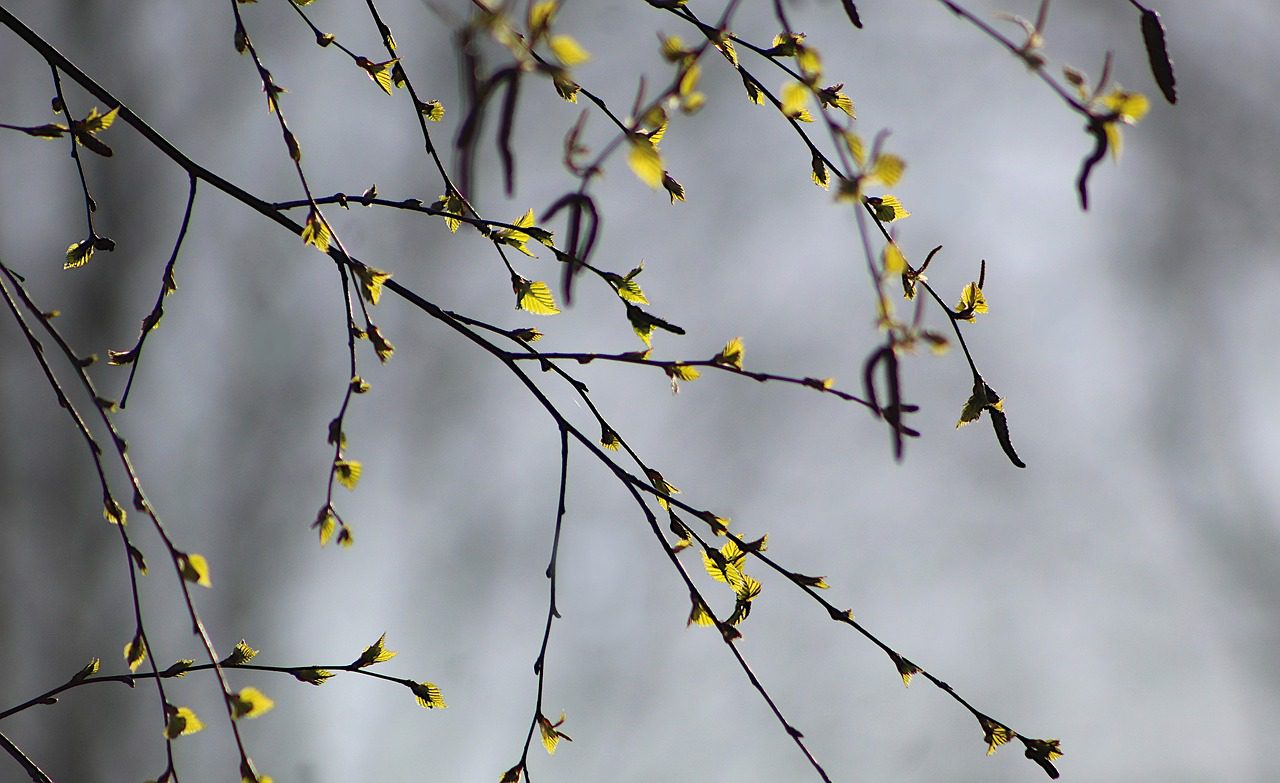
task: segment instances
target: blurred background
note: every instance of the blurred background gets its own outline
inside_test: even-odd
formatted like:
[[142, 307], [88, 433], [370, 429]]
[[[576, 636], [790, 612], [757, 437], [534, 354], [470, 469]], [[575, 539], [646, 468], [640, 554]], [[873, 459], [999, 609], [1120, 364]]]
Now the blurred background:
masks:
[[[1097, 76], [1106, 50], [1116, 51], [1115, 79], [1152, 97], [1151, 115], [1127, 132], [1123, 157], [1094, 171], [1091, 212], [1080, 212], [1072, 182], [1090, 143], [1077, 116], [996, 44], [934, 2], [859, 2], [865, 30], [853, 30], [835, 0], [785, 5], [856, 105], [863, 137], [890, 129], [887, 148], [909, 161], [897, 193], [913, 214], [896, 229], [913, 263], [941, 243], [929, 280], [953, 300], [986, 259], [989, 313], [965, 330], [979, 369], [1003, 396], [1025, 472], [1006, 462], [986, 422], [954, 428], [971, 383], [961, 353], [909, 357], [903, 379], [921, 436], [895, 464], [885, 427], [860, 407], [806, 390], [709, 372], [674, 396], [660, 371], [617, 365], [572, 366], [616, 429], [695, 506], [713, 509], [791, 568], [828, 577], [828, 598], [990, 715], [1029, 736], [1062, 738], [1066, 780], [1184, 781], [1280, 779], [1270, 740], [1280, 722], [1280, 462], [1277, 174], [1280, 6], [1261, 2], [1161, 3], [1181, 94], [1176, 108], [1161, 101], [1145, 62], [1136, 9], [1121, 0], [1055, 4], [1047, 25], [1047, 56]], [[220, 653], [246, 637], [269, 665], [344, 665], [383, 632], [399, 656], [378, 671], [438, 683], [450, 708], [425, 712], [402, 687], [346, 674], [315, 690], [284, 676], [232, 672], [233, 687], [257, 686], [276, 700], [274, 712], [241, 728], [254, 761], [277, 781], [493, 781], [517, 761], [534, 707], [560, 449], [555, 425], [503, 367], [406, 302], [387, 295], [374, 317], [398, 350], [385, 368], [363, 349], [360, 370], [374, 387], [348, 414], [349, 456], [365, 464], [358, 491], [337, 497], [357, 546], [320, 548], [309, 525], [323, 502], [331, 450], [324, 438], [348, 379], [341, 287], [331, 263], [229, 197], [202, 186], [162, 326], [148, 341], [128, 408], [116, 417], [151, 500], [178, 545], [209, 557], [214, 588], [195, 595]], [[674, 119], [661, 148], [689, 201], [675, 206], [636, 180], [616, 155], [593, 190], [605, 218], [596, 264], [621, 273], [644, 261], [640, 281], [656, 312], [689, 332], [655, 336], [656, 359], [705, 359], [741, 335], [748, 369], [825, 378], [858, 392], [861, 362], [875, 344], [874, 305], [853, 218], [809, 180], [809, 154], [776, 112], [747, 102], [736, 74], [714, 53], [704, 61], [705, 110]], [[573, 448], [560, 557], [559, 610], [548, 653], [544, 710], [574, 739], [549, 759], [535, 743], [530, 770], [536, 780], [813, 780], [814, 775], [712, 630], [685, 627], [689, 596], [626, 492], [592, 456]], [[134, 629], [124, 553], [103, 517], [92, 461], [8, 315], [0, 329], [0, 710], [63, 682], [95, 655], [112, 674]], [[907, 691], [884, 654], [759, 566], [763, 584], [740, 649], [834, 780], [1027, 781], [1044, 779], [1016, 742], [987, 759], [978, 723], [943, 693], [919, 678]], [[103, 135], [115, 157], [86, 156], [99, 227], [119, 245], [78, 271], [62, 271], [64, 247], [83, 236], [83, 200], [65, 142], [0, 135], [0, 254], [83, 354], [130, 347], [155, 298], [183, 211], [187, 177], [122, 122]], [[228, 4], [14, 0], [4, 4], [201, 164], [273, 202], [302, 193], [250, 62], [234, 53]], [[387, 98], [337, 50], [321, 49], [286, 1], [241, 5], [250, 34], [276, 79], [314, 191], [434, 200], [443, 191], [403, 94]], [[478, 234], [389, 209], [326, 210], [349, 250], [442, 306], [508, 327], [538, 326], [546, 350], [618, 352], [641, 349], [612, 293], [584, 278], [571, 309], [551, 319], [513, 311], [507, 271]], [[165, 768], [155, 690], [101, 684], [5, 720], [0, 728], [58, 781], [143, 781]], [[641, 2], [569, 3], [558, 20], [594, 57], [574, 75], [625, 116], [643, 74], [651, 91], [669, 78], [656, 33], [697, 37], [690, 26]], [[485, 216], [510, 220], [576, 186], [560, 164], [562, 138], [586, 105], [561, 102], [547, 81], [526, 80], [517, 119], [517, 197], [505, 199], [489, 119], [479, 151], [474, 201]], [[448, 163], [464, 112], [453, 33], [471, 3], [379, 2], [418, 90], [448, 110], [432, 132]], [[235, 780], [238, 763], [211, 678], [201, 673], [170, 684], [170, 699], [194, 707], [208, 728], [174, 744], [183, 781]], [[201, 657], [155, 533], [134, 513], [128, 530], [152, 561], [142, 592], [157, 662]], [[50, 69], [13, 33], [0, 30], [0, 123], [49, 122]], [[352, 50], [381, 60], [378, 36], [363, 7], [317, 2], [307, 13]], [[764, 44], [778, 31], [769, 3], [742, 3], [733, 30]], [[534, 376], [589, 434], [590, 417], [551, 376]], [[553, 257], [515, 263], [561, 295]], [[1033, 3], [972, 2], [974, 13], [1036, 15]], [[118, 398], [128, 370], [94, 366], [101, 392]], [[590, 111], [585, 142], [596, 151], [611, 137], [605, 117]], [[776, 90], [785, 76], [740, 48], [744, 64]], [[96, 101], [67, 82], [70, 107], [81, 117]], [[697, 13], [714, 20], [724, 3], [690, 0]], [[46, 352], [70, 388], [71, 376], [47, 339]], [[5, 756], [0, 781], [25, 779]], [[506, 61], [486, 44], [486, 68]]]

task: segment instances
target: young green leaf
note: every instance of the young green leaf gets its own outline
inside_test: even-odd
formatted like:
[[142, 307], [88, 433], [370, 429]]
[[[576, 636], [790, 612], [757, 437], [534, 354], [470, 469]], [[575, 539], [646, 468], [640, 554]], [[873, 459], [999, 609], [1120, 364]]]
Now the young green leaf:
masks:
[[123, 655], [128, 666], [131, 672], [135, 672], [145, 659], [147, 654], [146, 644], [142, 636], [141, 631], [138, 631], [133, 638], [124, 648]]
[[246, 640], [242, 639], [235, 646], [232, 652], [219, 663], [224, 666], [237, 666], [250, 662], [257, 656], [259, 651], [247, 644]]
[[710, 360], [718, 364], [733, 367], [739, 370], [743, 369], [743, 359], [745, 350], [741, 337], [735, 337], [728, 341], [722, 350]]
[[364, 57], [357, 57], [355, 63], [364, 70], [367, 74], [387, 95], [391, 95], [393, 86], [392, 69], [398, 62], [398, 57], [382, 62], [374, 62]]
[[274, 708], [274, 702], [259, 690], [253, 687], [247, 687], [231, 695], [230, 700], [233, 718], [237, 719], [244, 718], [252, 719], [259, 717]]
[[202, 555], [194, 553], [178, 553], [178, 565], [184, 579], [204, 587], [211, 587], [209, 568], [206, 558]]
[[781, 93], [781, 110], [784, 115], [793, 120], [801, 122], [813, 122], [813, 118], [806, 107], [810, 93], [808, 86], [798, 82], [791, 82], [783, 86]]
[[313, 246], [321, 252], [327, 253], [330, 245], [331, 235], [329, 228], [316, 208], [312, 206], [300, 236], [303, 242]]
[[651, 139], [646, 137], [633, 135], [630, 142], [630, 150], [628, 154], [628, 164], [634, 174], [643, 182], [651, 188], [656, 189], [661, 186], [664, 172], [663, 164], [660, 153]]
[[355, 269], [360, 282], [362, 296], [371, 304], [376, 306], [379, 301], [384, 283], [391, 277], [390, 273], [368, 266], [361, 266]]
[[164, 732], [165, 738], [171, 740], [181, 736], [193, 734], [204, 728], [203, 724], [189, 707], [179, 707], [173, 708], [167, 706], [168, 720]]
[[323, 685], [326, 681], [334, 676], [333, 672], [325, 669], [315, 668], [304, 668], [292, 672], [293, 676], [301, 682], [317, 686]]
[[70, 683], [80, 682], [96, 674], [100, 670], [101, 660], [96, 657], [91, 659], [88, 663], [71, 678]]
[[378, 640], [366, 648], [358, 659], [350, 665], [356, 668], [363, 668], [389, 660], [398, 654], [394, 651], [388, 650], [385, 646], [385, 633], [380, 636]]
[[554, 57], [566, 68], [572, 68], [590, 59], [590, 54], [572, 37], [568, 35], [553, 35], [549, 41], [549, 46]]
[[353, 460], [336, 460], [334, 463], [334, 475], [338, 482], [348, 490], [354, 490], [362, 474], [362, 465], [359, 461]]
[[518, 308], [534, 314], [543, 315], [554, 315], [559, 313], [560, 311], [547, 284], [542, 281], [531, 281], [521, 277], [513, 279], [513, 287], [515, 291]]
[[428, 709], [443, 709], [447, 707], [440, 690], [435, 684], [428, 682], [415, 682], [410, 684], [411, 690], [415, 696], [419, 705]]
[[559, 730], [559, 726], [564, 724], [566, 717], [562, 711], [560, 718], [555, 723], [539, 713], [537, 720], [543, 744], [549, 755], [554, 754], [560, 740], [572, 741], [571, 737]]
[[382, 335], [379, 329], [376, 325], [370, 324], [366, 332], [366, 336], [373, 346], [380, 362], [385, 364], [390, 359], [394, 352], [395, 346], [387, 339]]

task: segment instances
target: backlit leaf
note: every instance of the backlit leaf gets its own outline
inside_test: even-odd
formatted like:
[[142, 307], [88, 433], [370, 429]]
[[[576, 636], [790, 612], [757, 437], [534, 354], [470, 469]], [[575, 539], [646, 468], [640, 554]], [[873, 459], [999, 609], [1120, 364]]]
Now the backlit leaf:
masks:
[[432, 122], [438, 122], [442, 121], [445, 115], [445, 108], [441, 101], [433, 99], [420, 104], [419, 109], [420, 113], [427, 119]]
[[141, 632], [138, 632], [129, 643], [125, 645], [123, 653], [124, 658], [131, 672], [136, 671], [145, 659], [147, 654], [146, 645], [142, 637]]
[[94, 254], [95, 249], [92, 239], [86, 239], [69, 245], [65, 253], [64, 269], [71, 269], [83, 266], [91, 260]]
[[366, 648], [357, 660], [350, 665], [359, 669], [390, 660], [398, 654], [394, 651], [388, 650], [385, 646], [385, 633], [383, 633], [378, 640]]
[[416, 682], [409, 685], [416, 698], [419, 705], [424, 708], [433, 709], [443, 709], [447, 707], [440, 690], [435, 684], [428, 682], [424, 682], [418, 683]]
[[180, 736], [193, 734], [203, 729], [204, 725], [189, 707], [178, 707], [170, 712], [168, 721], [164, 731], [164, 736], [168, 739], [174, 739]]
[[354, 490], [361, 476], [362, 470], [362, 465], [359, 461], [353, 460], [336, 460], [334, 463], [334, 474], [337, 481], [348, 490]]
[[360, 281], [362, 295], [371, 305], [377, 305], [381, 295], [383, 284], [391, 277], [390, 273], [368, 266], [360, 266], [356, 271]]
[[988, 306], [982, 291], [976, 282], [969, 282], [962, 291], [961, 298], [956, 308], [957, 312], [962, 314], [965, 321], [974, 322], [976, 314], [988, 313]]
[[274, 708], [274, 702], [255, 687], [247, 687], [231, 695], [230, 700], [234, 719], [247, 718], [251, 719], [259, 717]]
[[686, 626], [694, 625], [703, 626], [711, 626], [715, 625], [715, 620], [706, 606], [700, 599], [694, 597], [693, 604]]
[[242, 639], [235, 646], [232, 652], [220, 662], [222, 666], [237, 666], [242, 665], [251, 661], [257, 656], [259, 651], [251, 647], [246, 640]]
[[987, 755], [993, 755], [998, 747], [1008, 742], [1016, 736], [1016, 732], [1006, 726], [981, 714], [978, 718], [984, 732], [984, 742], [988, 744]]
[[565, 722], [565, 715], [562, 711], [560, 718], [554, 723], [539, 713], [537, 720], [543, 744], [549, 754], [553, 755], [560, 740], [573, 741], [570, 737], [558, 729]]
[[104, 518], [112, 524], [123, 526], [127, 523], [127, 515], [125, 510], [113, 497], [108, 497], [104, 499]]
[[364, 57], [357, 57], [356, 64], [364, 70], [369, 76], [387, 95], [391, 95], [393, 85], [392, 70], [398, 61], [398, 57], [382, 62], [374, 62]]
[[101, 661], [96, 657], [91, 659], [88, 663], [71, 678], [70, 682], [80, 682], [96, 674], [100, 669]]
[[909, 686], [914, 675], [921, 672], [920, 668], [905, 658], [895, 653], [890, 653], [890, 656], [894, 663], [902, 679], [905, 686]]
[[590, 55], [571, 35], [553, 35], [548, 42], [553, 55], [565, 68], [572, 68], [590, 59]]
[[633, 136], [631, 140], [628, 156], [628, 164], [634, 174], [644, 183], [655, 189], [661, 186], [664, 172], [663, 164], [660, 153], [652, 141], [648, 138]]
[[804, 84], [797, 82], [791, 82], [783, 86], [781, 93], [781, 111], [789, 118], [802, 122], [812, 122], [813, 118], [805, 108], [810, 94], [809, 88]]
[[560, 312], [548, 285], [542, 281], [532, 281], [522, 278], [518, 278], [515, 287], [518, 308], [534, 314], [545, 315], [554, 315]]
[[304, 243], [312, 245], [321, 252], [328, 252], [331, 239], [329, 228], [316, 208], [312, 207], [310, 211], [300, 236]]
[[377, 326], [371, 324], [366, 332], [366, 336], [373, 346], [380, 362], [385, 363], [390, 359], [394, 352], [395, 346], [387, 339], [382, 334]]
[[739, 370], [743, 368], [744, 346], [741, 337], [735, 337], [728, 341], [722, 350], [713, 357], [712, 361], [718, 364], [734, 367]]
[[[464, 207], [462, 199], [456, 193], [451, 193], [448, 195], [441, 196], [433, 206], [434, 208], [452, 215], [462, 215]], [[462, 222], [462, 221], [455, 217], [445, 216], [444, 219], [450, 231], [456, 233]]]
[[903, 274], [907, 268], [907, 262], [899, 246], [894, 242], [890, 242], [885, 247], [883, 254], [883, 261], [884, 275], [887, 277], [897, 276]]
[[867, 203], [872, 206], [876, 216], [881, 222], [888, 223], [907, 218], [911, 215], [896, 197], [891, 194], [887, 194], [882, 197], [867, 197]]
[[875, 160], [870, 175], [887, 187], [893, 187], [900, 181], [906, 166], [905, 162], [901, 157], [891, 154], [880, 154]]
[[184, 579], [204, 587], [212, 587], [206, 558], [202, 555], [194, 553], [183, 553], [178, 556], [178, 563]]
[[300, 681], [309, 684], [316, 686], [323, 685], [326, 681], [334, 676], [333, 672], [325, 669], [315, 668], [305, 668], [293, 671], [293, 676]]

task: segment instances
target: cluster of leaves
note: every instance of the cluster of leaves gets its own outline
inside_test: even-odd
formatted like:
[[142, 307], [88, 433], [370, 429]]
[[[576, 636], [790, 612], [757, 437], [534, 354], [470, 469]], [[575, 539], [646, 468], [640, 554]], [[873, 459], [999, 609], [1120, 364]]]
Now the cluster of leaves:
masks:
[[[714, 24], [703, 20], [681, 0], [646, 0], [691, 30], [697, 43], [661, 34], [658, 57], [671, 71], [666, 85], [651, 93], [642, 79], [629, 112], [617, 112], [601, 94], [579, 81], [574, 69], [592, 58], [586, 48], [559, 26], [560, 0], [497, 4], [473, 0], [474, 11], [459, 33], [468, 103], [453, 142], [460, 154], [454, 177], [442, 162], [430, 130], [447, 116], [441, 100], [421, 97], [394, 37], [372, 1], [367, 6], [385, 53], [359, 53], [316, 25], [305, 10], [314, 0], [289, 3], [321, 48], [347, 58], [385, 96], [406, 95], [442, 184], [434, 201], [383, 198], [372, 185], [358, 197], [316, 195], [309, 184], [300, 136], [287, 124], [286, 90], [266, 66], [241, 7], [257, 0], [235, 0], [232, 47], [253, 66], [304, 198], [270, 204], [192, 161], [2, 7], [0, 18], [50, 64], [62, 123], [0, 126], [39, 138], [70, 138], [86, 205], [87, 236], [66, 249], [65, 267], [78, 269], [115, 243], [94, 231], [95, 204], [77, 150], [113, 155], [100, 136], [119, 118], [172, 159], [191, 180], [186, 210], [155, 301], [132, 348], [109, 351], [109, 365], [130, 367], [120, 404], [99, 395], [87, 369], [95, 360], [75, 353], [51, 322], [56, 314], [36, 307], [17, 273], [0, 263], [0, 289], [57, 398], [86, 442], [103, 490], [104, 515], [125, 543], [136, 627], [122, 653], [128, 674], [100, 675], [96, 658], [64, 684], [2, 713], [0, 719], [92, 682], [154, 680], [162, 707], [168, 763], [156, 783], [178, 779], [170, 743], [204, 727], [192, 708], [171, 702], [163, 683], [194, 671], [212, 671], [224, 699], [245, 781], [271, 781], [254, 768], [235, 722], [266, 714], [274, 702], [254, 686], [231, 689], [226, 674], [236, 669], [284, 673], [318, 686], [339, 672], [362, 674], [406, 686], [423, 708], [446, 707], [437, 685], [367, 671], [393, 657], [382, 636], [349, 665], [275, 667], [251, 663], [258, 653], [242, 640], [226, 658], [217, 655], [188, 588], [213, 586], [207, 558], [176, 546], [147, 499], [111, 415], [127, 398], [147, 339], [160, 323], [166, 298], [177, 290], [175, 265], [187, 231], [199, 182], [218, 189], [285, 228], [338, 265], [346, 304], [348, 375], [339, 409], [325, 432], [331, 455], [326, 495], [312, 524], [322, 544], [354, 545], [353, 530], [336, 508], [334, 487], [356, 490], [364, 465], [347, 454], [346, 416], [354, 398], [372, 390], [359, 371], [359, 345], [368, 342], [380, 364], [391, 360], [396, 348], [371, 317], [387, 292], [444, 324], [504, 365], [545, 409], [561, 434], [561, 477], [548, 579], [550, 592], [545, 630], [536, 662], [537, 700], [520, 760], [500, 777], [506, 783], [527, 777], [530, 742], [536, 732], [549, 755], [565, 740], [565, 713], [553, 722], [543, 710], [544, 666], [556, 609], [556, 571], [571, 440], [607, 467], [631, 496], [690, 594], [689, 626], [715, 627], [748, 679], [822, 780], [830, 777], [745, 661], [736, 643], [764, 585], [747, 568], [766, 568], [811, 597], [834, 621], [847, 625], [887, 653], [905, 685], [922, 675], [978, 719], [989, 754], [1015, 738], [1052, 778], [1061, 749], [1058, 739], [1030, 739], [973, 707], [942, 681], [900, 654], [816, 591], [828, 589], [827, 579], [786, 568], [767, 554], [768, 535], [747, 539], [731, 531], [728, 519], [675, 498], [681, 492], [632, 448], [565, 365], [603, 361], [658, 368], [675, 391], [711, 369], [756, 380], [801, 386], [863, 406], [888, 425], [896, 458], [902, 459], [905, 439], [920, 434], [903, 421], [917, 407], [905, 401], [900, 362], [921, 346], [942, 355], [952, 339], [925, 322], [926, 301], [942, 312], [973, 374], [973, 389], [956, 426], [988, 416], [1008, 460], [1024, 468], [1010, 441], [1004, 401], [980, 374], [961, 327], [987, 312], [985, 260], [950, 307], [924, 274], [943, 248], [936, 246], [914, 266], [896, 225], [912, 215], [893, 192], [908, 167], [903, 157], [886, 150], [886, 132], [868, 142], [857, 131], [857, 111], [842, 82], [828, 80], [820, 50], [788, 21], [782, 2], [773, 5], [780, 32], [765, 46], [731, 32], [738, 1], [730, 0]], [[702, 111], [712, 99], [699, 88], [712, 49], [736, 73], [751, 104], [768, 107], [797, 134], [813, 181], [851, 215], [863, 247], [881, 341], [862, 364], [862, 395], [839, 390], [830, 377], [797, 377], [746, 369], [744, 341], [735, 337], [710, 359], [654, 359], [657, 332], [683, 336], [685, 329], [653, 312], [639, 281], [643, 262], [620, 274], [593, 263], [603, 215], [592, 188], [617, 154], [639, 181], [679, 205], [689, 194], [668, 168], [661, 146], [676, 119]], [[644, 349], [618, 354], [538, 351], [538, 328], [504, 328], [445, 309], [349, 252], [324, 211], [331, 205], [350, 210], [351, 203], [440, 217], [452, 234], [466, 226], [491, 244], [519, 312], [553, 317], [562, 311], [549, 282], [522, 267], [548, 251], [562, 267], [561, 296], [570, 305], [577, 279], [588, 274], [613, 296]], [[541, 212], [529, 207], [510, 224], [485, 217], [468, 195], [485, 117], [498, 113], [495, 150], [508, 196], [516, 191], [515, 117], [527, 80], [546, 79], [562, 101], [591, 104], [564, 137], [564, 163], [573, 185]], [[129, 538], [126, 509], [117, 501], [102, 465], [104, 451], [44, 356], [36, 326], [48, 332], [83, 386], [127, 474], [135, 510], [145, 515], [161, 538], [207, 664], [184, 658], [161, 671], [149, 644], [136, 579], [147, 574], [145, 554]], [[1007, 48], [1085, 118], [1095, 143], [1076, 184], [1087, 209], [1087, 177], [1108, 151], [1119, 158], [1122, 126], [1136, 124], [1149, 109], [1146, 97], [1111, 83], [1109, 56], [1095, 85], [1078, 69], [1065, 66], [1061, 82], [1047, 71], [1044, 34], [1048, 0], [1034, 21], [1008, 16], [1026, 35], [1016, 42], [952, 0], [938, 1]], [[1158, 14], [1130, 0], [1141, 13], [1141, 27], [1156, 82], [1169, 102], [1177, 100], [1173, 72]], [[587, 436], [521, 367], [528, 360], [571, 389], [599, 428], [599, 438]], [[681, 559], [683, 550], [699, 551], [705, 576], [732, 593], [732, 609], [721, 619]], [[74, 119], [60, 84], [64, 73], [114, 108]], [[582, 139], [591, 112], [611, 124], [614, 135], [594, 153]], [[506, 60], [487, 70], [472, 40], [491, 39]], [[774, 91], [754, 69], [756, 64], [781, 72], [783, 85]], [[49, 778], [15, 748], [9, 752], [37, 782]], [[842, 8], [855, 29], [864, 25], [853, 0], [842, 0]], [[904, 318], [896, 309], [902, 300], [915, 310]], [[563, 219], [564, 241], [548, 226]], [[664, 531], [649, 501], [668, 517]], [[306, 210], [301, 224], [287, 216], [293, 210]]]

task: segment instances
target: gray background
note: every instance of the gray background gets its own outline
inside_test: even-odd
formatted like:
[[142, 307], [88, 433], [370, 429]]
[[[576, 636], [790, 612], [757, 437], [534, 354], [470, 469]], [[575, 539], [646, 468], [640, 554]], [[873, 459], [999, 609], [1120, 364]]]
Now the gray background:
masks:
[[[1007, 53], [934, 2], [860, 3], [866, 30], [852, 30], [834, 1], [787, 5], [857, 104], [863, 136], [891, 128], [889, 147], [910, 162], [898, 194], [915, 214], [898, 229], [910, 259], [945, 244], [929, 276], [951, 298], [987, 259], [990, 312], [967, 330], [979, 366], [1006, 402], [1026, 472], [1008, 466], [986, 424], [953, 429], [970, 383], [961, 355], [911, 357], [904, 375], [923, 435], [895, 465], [883, 427], [856, 405], [711, 372], [673, 398], [661, 373], [614, 365], [577, 368], [611, 422], [694, 503], [730, 517], [742, 535], [767, 533], [780, 562], [830, 579], [829, 598], [990, 714], [1030, 736], [1062, 737], [1066, 780], [1271, 781], [1280, 773], [1270, 742], [1280, 721], [1277, 415], [1275, 212], [1280, 10], [1265, 2], [1162, 3], [1182, 96], [1176, 109], [1157, 99], [1128, 2], [1057, 3], [1048, 22], [1048, 55], [1097, 75], [1104, 50], [1117, 50], [1116, 78], [1153, 96], [1151, 116], [1127, 133], [1124, 157], [1095, 171], [1091, 213], [1080, 213], [1071, 183], [1089, 143], [1079, 120]], [[243, 727], [254, 760], [278, 781], [493, 780], [516, 761], [533, 706], [558, 458], [556, 427], [501, 366], [392, 296], [375, 313], [399, 351], [386, 368], [360, 355], [373, 394], [357, 399], [349, 419], [350, 455], [366, 465], [359, 491], [338, 500], [359, 541], [353, 550], [319, 549], [308, 526], [324, 496], [326, 422], [336, 413], [347, 374], [338, 282], [331, 263], [213, 189], [203, 187], [164, 323], [148, 344], [129, 409], [118, 417], [152, 500], [178, 544], [211, 558], [215, 587], [196, 596], [220, 651], [244, 636], [273, 664], [344, 664], [383, 631], [400, 655], [381, 670], [440, 684], [450, 709], [426, 713], [399, 687], [347, 675], [314, 690], [281, 676], [232, 675], [276, 698], [275, 712]], [[595, 191], [607, 217], [597, 263], [622, 273], [643, 259], [651, 308], [690, 333], [657, 336], [658, 358], [706, 358], [740, 334], [750, 369], [836, 378], [851, 390], [874, 339], [873, 306], [852, 218], [808, 181], [808, 154], [773, 111], [747, 104], [736, 77], [715, 54], [705, 61], [706, 111], [673, 121], [662, 150], [690, 200], [673, 208], [614, 161]], [[543, 780], [794, 780], [813, 776], [712, 631], [684, 628], [688, 596], [624, 491], [584, 450], [572, 452], [559, 607], [549, 653], [545, 710], [576, 740], [549, 759], [535, 746], [533, 776]], [[94, 655], [113, 673], [133, 627], [119, 537], [103, 523], [91, 462], [8, 317], [0, 338], [0, 705], [10, 705], [63, 681]], [[1014, 744], [986, 759], [976, 721], [925, 681], [905, 690], [883, 654], [757, 567], [764, 584], [741, 648], [835, 780], [1040, 780]], [[0, 135], [0, 252], [83, 352], [129, 347], [152, 300], [182, 212], [186, 177], [121, 123], [106, 134], [117, 155], [88, 162], [101, 227], [120, 247], [72, 273], [61, 270], [61, 249], [83, 233], [82, 201], [64, 143]], [[232, 51], [229, 4], [20, 1], [6, 5], [201, 163], [271, 200], [300, 194], [251, 65]], [[385, 97], [339, 52], [321, 50], [283, 1], [240, 7], [277, 81], [316, 193], [379, 191], [429, 201], [441, 192], [404, 101]], [[513, 312], [506, 272], [477, 234], [378, 210], [328, 210], [348, 248], [443, 306], [508, 326], [538, 325], [547, 349], [618, 351], [640, 348], [608, 291], [588, 284], [572, 311], [548, 320]], [[97, 685], [0, 726], [59, 781], [143, 780], [164, 768], [155, 690]], [[694, 34], [670, 15], [636, 3], [569, 3], [559, 19], [595, 56], [576, 76], [625, 114], [639, 73], [664, 81], [654, 32]], [[507, 203], [486, 138], [475, 197], [485, 215], [510, 219], [572, 187], [559, 162], [561, 137], [580, 111], [529, 79], [519, 115], [519, 195]], [[448, 151], [462, 115], [450, 27], [470, 4], [381, 3], [417, 87], [449, 108], [435, 138]], [[235, 779], [236, 760], [211, 681], [201, 674], [172, 685], [171, 699], [194, 706], [209, 728], [175, 744], [184, 782]], [[136, 514], [129, 529], [152, 558], [144, 609], [160, 662], [199, 656], [154, 535]], [[0, 34], [0, 122], [48, 122], [49, 69], [8, 30]], [[359, 52], [381, 51], [361, 4], [316, 3], [314, 20]], [[744, 3], [734, 30], [759, 42], [776, 32], [767, 3]], [[546, 253], [520, 270], [554, 282], [555, 263]], [[125, 371], [95, 368], [106, 393], [119, 394]], [[775, 88], [784, 77], [743, 52], [744, 62]], [[595, 115], [587, 139], [598, 150], [608, 129]], [[1035, 8], [970, 2], [978, 13]], [[24, 778], [6, 758], [0, 781]], [[557, 389], [574, 421], [590, 420]], [[93, 102], [69, 87], [77, 114]], [[721, 4], [693, 3], [709, 19]]]

